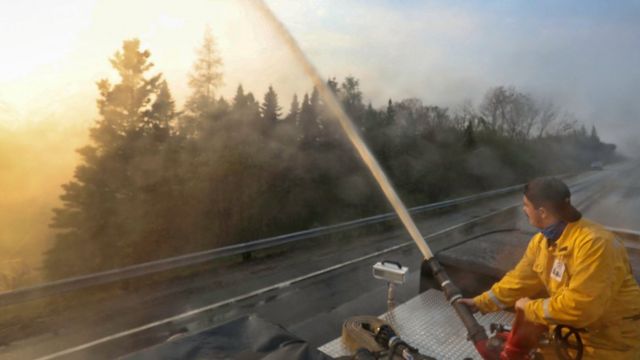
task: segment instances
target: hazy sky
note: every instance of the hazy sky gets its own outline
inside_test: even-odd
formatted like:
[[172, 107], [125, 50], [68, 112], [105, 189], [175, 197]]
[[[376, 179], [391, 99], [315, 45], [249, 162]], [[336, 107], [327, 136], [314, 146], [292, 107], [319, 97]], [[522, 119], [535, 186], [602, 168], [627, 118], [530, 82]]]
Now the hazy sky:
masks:
[[[323, 1], [301, 0], [267, 0], [323, 75], [341, 78], [350, 74], [360, 79], [366, 98], [379, 105], [392, 98], [418, 97], [429, 103], [453, 106], [465, 100], [479, 101], [487, 87], [505, 84], [552, 99], [574, 113], [589, 126], [594, 122], [606, 140], [622, 144], [640, 137], [640, 67], [640, 2], [615, 1], [443, 1], [341, 0]], [[286, 52], [244, 0], [193, 0], [186, 2], [150, 0], [27, 0], [2, 2], [0, 6], [0, 40], [3, 50], [3, 60], [0, 65], [0, 124], [15, 126], [44, 118], [60, 121], [92, 121], [96, 95], [95, 80], [113, 75], [107, 59], [119, 48], [124, 39], [138, 37], [151, 52], [156, 71], [164, 73], [176, 98], [181, 101], [187, 93], [186, 78], [206, 25], [210, 25], [223, 58], [226, 84], [220, 93], [229, 97], [240, 82], [261, 98], [270, 82], [275, 86], [285, 110], [293, 93], [306, 91], [309, 85]]]

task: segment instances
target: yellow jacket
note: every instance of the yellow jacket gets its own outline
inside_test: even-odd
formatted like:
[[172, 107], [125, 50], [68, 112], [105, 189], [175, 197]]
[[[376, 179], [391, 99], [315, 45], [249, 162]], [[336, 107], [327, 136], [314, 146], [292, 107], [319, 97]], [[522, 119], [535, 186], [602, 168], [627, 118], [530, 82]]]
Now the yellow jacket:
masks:
[[546, 291], [549, 297], [533, 300], [525, 307], [525, 315], [528, 320], [546, 325], [563, 324], [586, 330], [582, 335], [585, 345], [585, 359], [640, 359], [640, 288], [633, 276], [625, 247], [613, 234], [597, 224], [585, 219], [568, 224], [557, 243], [549, 247], [543, 234], [536, 234], [531, 240], [523, 257], [515, 268], [506, 275], [488, 291], [474, 298], [474, 302], [483, 313], [501, 310], [513, 306], [518, 299], [525, 297], [533, 297]]

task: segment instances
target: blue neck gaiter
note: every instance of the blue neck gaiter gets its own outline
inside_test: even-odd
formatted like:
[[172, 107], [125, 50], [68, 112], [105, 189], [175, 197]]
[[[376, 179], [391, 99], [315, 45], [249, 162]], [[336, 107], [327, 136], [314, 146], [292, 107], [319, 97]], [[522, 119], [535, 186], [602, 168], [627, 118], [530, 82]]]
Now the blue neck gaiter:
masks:
[[549, 246], [555, 243], [555, 241], [559, 239], [567, 225], [566, 221], [559, 221], [559, 222], [549, 226], [543, 229], [541, 229], [541, 233], [547, 238]]

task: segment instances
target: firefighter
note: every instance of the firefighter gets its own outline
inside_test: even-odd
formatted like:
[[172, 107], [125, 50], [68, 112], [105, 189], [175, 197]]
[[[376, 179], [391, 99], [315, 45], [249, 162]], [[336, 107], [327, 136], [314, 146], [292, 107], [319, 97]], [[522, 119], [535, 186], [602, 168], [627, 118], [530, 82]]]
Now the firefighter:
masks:
[[[633, 276], [626, 249], [622, 242], [600, 225], [583, 218], [578, 210], [571, 205], [569, 188], [561, 180], [554, 178], [538, 178], [531, 181], [524, 188], [523, 209], [531, 225], [541, 230], [533, 236], [523, 257], [514, 269], [508, 273], [488, 291], [472, 299], [462, 299], [472, 310], [486, 313], [513, 307], [523, 311], [527, 320], [551, 327], [562, 324], [579, 329], [584, 343], [584, 359], [626, 359], [640, 360], [640, 287]], [[543, 298], [530, 299], [540, 294], [545, 294]]]

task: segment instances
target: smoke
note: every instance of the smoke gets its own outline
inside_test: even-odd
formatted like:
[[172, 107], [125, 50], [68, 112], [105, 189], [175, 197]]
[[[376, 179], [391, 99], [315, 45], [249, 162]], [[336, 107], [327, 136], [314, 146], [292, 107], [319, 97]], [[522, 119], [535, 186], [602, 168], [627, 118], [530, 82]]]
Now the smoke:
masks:
[[637, 183], [638, 176], [640, 176], [640, 165], [635, 162], [606, 166], [604, 170], [612, 175], [599, 184], [600, 195], [585, 204], [583, 208], [585, 217], [596, 221], [606, 226], [625, 229], [640, 230], [638, 223], [638, 215], [640, 212], [640, 187]]
[[[42, 253], [50, 246], [51, 234], [48, 228], [52, 208], [59, 203], [58, 197], [61, 193], [60, 186], [71, 178], [77, 159], [74, 150], [86, 141], [86, 131], [85, 127], [63, 126], [53, 121], [46, 121], [24, 128], [0, 129], [0, 191], [2, 195], [0, 199], [0, 273], [9, 274], [12, 279], [10, 284], [5, 284], [8, 288], [35, 282], [40, 279], [38, 274]], [[20, 267], [25, 269], [18, 271], [24, 275], [14, 276], [16, 263], [21, 263]]]
[[[512, 84], [520, 89], [551, 97], [555, 103], [576, 113], [586, 125], [595, 124], [603, 141], [620, 140], [620, 150], [631, 155], [640, 153], [635, 120], [639, 113], [635, 99], [638, 73], [628, 66], [639, 58], [634, 46], [634, 25], [625, 17], [614, 23], [608, 13], [621, 12], [619, 6], [600, 18], [582, 11], [575, 19], [565, 9], [545, 21], [535, 10], [528, 14], [509, 7], [496, 10], [495, 3], [479, 8], [472, 5], [405, 4], [392, 6], [382, 3], [342, 2], [338, 5], [302, 1], [296, 4], [275, 0], [269, 2], [325, 75], [341, 77], [350, 74], [361, 80], [363, 93], [377, 105], [391, 98], [420, 97], [430, 104], [451, 105], [467, 99], [477, 103], [488, 87], [499, 84]], [[153, 70], [163, 72], [178, 103], [178, 108], [188, 93], [185, 80], [206, 23], [210, 23], [224, 60], [225, 87], [219, 92], [229, 100], [239, 82], [259, 96], [272, 82], [280, 97], [280, 104], [286, 114], [291, 95], [296, 92], [300, 98], [313, 82], [335, 112], [341, 111], [315, 70], [309, 67], [298, 47], [285, 31], [265, 31], [265, 13], [256, 14], [230, 1], [198, 1], [188, 8], [165, 2], [154, 4], [99, 1], [90, 6], [80, 8], [68, 7], [65, 13], [79, 22], [82, 32], [78, 33], [69, 20], [62, 29], [50, 28], [50, 37], [63, 30], [64, 48], [64, 65], [54, 64], [32, 73], [33, 78], [19, 86], [8, 82], [6, 94], [27, 94], [38, 88], [38, 98], [20, 99], [27, 108], [61, 108], [49, 124], [16, 129], [14, 118], [20, 113], [3, 97], [0, 104], [0, 164], [3, 195], [0, 199], [0, 247], [4, 258], [15, 259], [46, 249], [51, 208], [57, 205], [61, 184], [71, 179], [76, 156], [74, 150], [86, 143], [86, 127], [60, 126], [75, 109], [64, 109], [56, 94], [69, 90], [69, 84], [82, 84], [84, 108], [77, 112], [83, 116], [94, 113], [95, 88], [92, 83], [109, 74], [108, 58], [123, 39], [139, 35], [156, 65]], [[464, 164], [480, 176], [498, 173], [510, 178], [494, 155], [480, 148]], [[356, 202], [364, 196], [361, 177], [354, 175], [337, 192], [346, 200]], [[33, 42], [33, 33], [23, 41], [12, 40], [12, 50]], [[403, 163], [409, 172], [420, 168], [420, 164]], [[579, 31], [581, 24], [606, 26]], [[275, 40], [277, 33], [284, 34], [286, 46]], [[118, 14], [122, 25], [113, 27], [114, 14]], [[18, 19], [23, 14], [19, 8], [13, 14]], [[619, 76], [622, 70], [629, 70], [626, 76]], [[547, 29], [534, 38], [538, 29]]]
[[640, 138], [634, 135], [630, 135], [623, 140], [620, 144], [619, 150], [624, 154], [629, 157], [636, 159], [640, 156]]
[[330, 110], [337, 118], [342, 128], [364, 162], [378, 183], [389, 202], [416, 244], [427, 259], [431, 258], [433, 255], [402, 201], [397, 194], [388, 178], [358, 132], [355, 126], [323, 79], [319, 75], [316, 69], [311, 64], [302, 50], [284, 26], [275, 16], [263, 1], [254, 1], [256, 8], [271, 25], [274, 30], [287, 46], [296, 60], [303, 68], [306, 74], [312, 81], [314, 85], [319, 91], [321, 96]]
[[487, 147], [480, 147], [469, 154], [466, 160], [466, 167], [470, 173], [485, 179], [491, 179], [497, 183], [491, 184], [489, 188], [495, 188], [514, 183], [518, 178], [509, 167], [504, 164], [493, 150]]
[[[362, 80], [364, 93], [375, 103], [382, 104], [390, 97], [394, 100], [413, 96], [432, 104], [450, 106], [466, 99], [479, 102], [487, 88], [498, 85], [512, 85], [528, 93], [549, 97], [562, 108], [574, 114], [589, 128], [594, 124], [605, 142], [623, 143], [636, 137], [640, 131], [637, 120], [640, 115], [640, 108], [635, 98], [639, 90], [640, 76], [636, 65], [640, 57], [637, 35], [639, 29], [636, 19], [640, 11], [637, 4], [626, 2], [607, 7], [590, 4], [538, 2], [534, 4], [518, 1], [506, 4], [502, 2], [464, 3], [408, 2], [403, 3], [344, 1], [332, 6], [305, 2], [292, 10], [282, 1], [275, 0], [270, 2], [285, 24], [289, 26], [320, 69], [327, 73], [341, 77], [352, 74]], [[305, 16], [306, 21], [300, 22], [300, 16]]]

